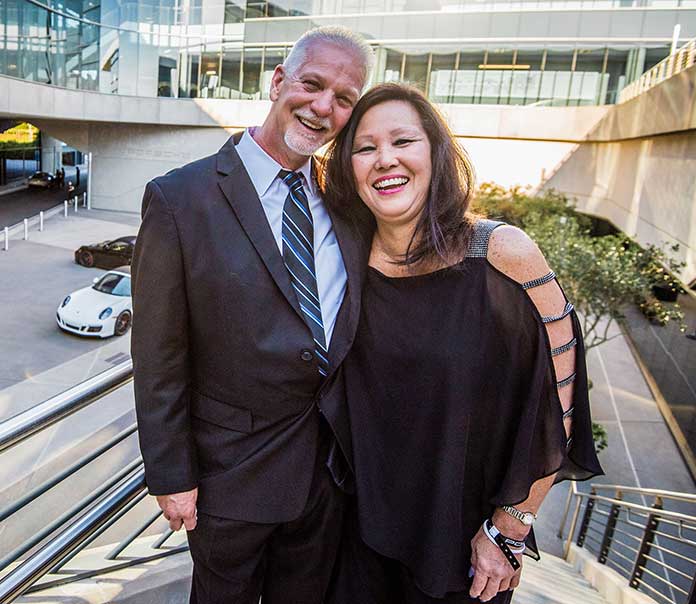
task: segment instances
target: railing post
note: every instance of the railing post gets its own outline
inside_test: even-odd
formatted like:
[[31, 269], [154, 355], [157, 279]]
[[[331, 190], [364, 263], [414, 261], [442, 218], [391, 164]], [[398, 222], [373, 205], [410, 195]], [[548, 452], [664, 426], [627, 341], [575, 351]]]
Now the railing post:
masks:
[[[617, 521], [620, 511], [619, 504], [612, 504], [607, 521], [598, 558], [598, 562], [605, 564], [611, 547], [611, 543], [613, 538]], [[622, 495], [620, 491], [616, 491], [615, 499], [622, 499]]]
[[[580, 527], [576, 543], [579, 547], [583, 547], [587, 531], [591, 518], [592, 511], [594, 507], [595, 503], [594, 498], [589, 498], [587, 502], [586, 507]], [[593, 487], [591, 490], [591, 495], [596, 495], [596, 491]]]
[[85, 192], [84, 191], [82, 196], [83, 198], [83, 207], [86, 208], [87, 208], [87, 193]]
[[68, 201], [66, 200], [64, 200], [64, 217], [68, 218]]
[[[640, 585], [640, 580], [643, 574], [643, 568], [647, 563], [647, 557], [650, 553], [656, 531], [658, 527], [660, 515], [651, 513], [648, 517], [636, 558], [629, 582], [630, 588], [639, 589]], [[657, 496], [654, 503], [651, 507], [657, 510], [661, 510], [663, 506], [662, 498]], [[689, 600], [689, 604], [696, 603], [696, 599], [692, 600], [692, 596], [696, 598], [692, 584], [692, 593]]]
[[4, 227], [4, 249], [6, 252], [9, 248], [9, 229], [8, 227]]
[[40, 211], [39, 216], [39, 230], [41, 233], [44, 229], [44, 212], [42, 211]]
[[78, 197], [76, 194], [73, 198], [74, 208], [74, 212], [77, 213], [78, 211]]
[[24, 239], [25, 241], [28, 240], [29, 236], [28, 229], [28, 220], [26, 217], [24, 220], [23, 218], [24, 234]]

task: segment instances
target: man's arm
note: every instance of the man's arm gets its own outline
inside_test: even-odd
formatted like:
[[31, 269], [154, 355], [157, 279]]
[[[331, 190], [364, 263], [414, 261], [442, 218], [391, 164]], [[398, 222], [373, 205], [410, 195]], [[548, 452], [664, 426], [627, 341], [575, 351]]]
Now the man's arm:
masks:
[[195, 527], [195, 502], [198, 482], [196, 458], [189, 421], [189, 358], [188, 309], [181, 243], [175, 216], [159, 186], [151, 181], [145, 189], [142, 211], [143, 221], [137, 238], [132, 267], [134, 321], [131, 344], [134, 367], [135, 400], [141, 450], [145, 464], [145, 476], [150, 494], [158, 496], [158, 501], [173, 528], [179, 529], [183, 520], [188, 529]]

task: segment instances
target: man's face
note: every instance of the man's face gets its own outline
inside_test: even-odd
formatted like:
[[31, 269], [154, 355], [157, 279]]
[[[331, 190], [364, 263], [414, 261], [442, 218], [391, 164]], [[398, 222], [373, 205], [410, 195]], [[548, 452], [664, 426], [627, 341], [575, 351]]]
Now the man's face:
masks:
[[275, 146], [277, 154], [294, 162], [301, 162], [335, 137], [346, 124], [359, 97], [363, 84], [363, 75], [361, 60], [353, 51], [328, 43], [317, 43], [308, 49], [303, 63], [292, 73], [287, 73], [282, 66], [276, 67], [271, 84], [270, 97], [273, 102], [270, 139]]

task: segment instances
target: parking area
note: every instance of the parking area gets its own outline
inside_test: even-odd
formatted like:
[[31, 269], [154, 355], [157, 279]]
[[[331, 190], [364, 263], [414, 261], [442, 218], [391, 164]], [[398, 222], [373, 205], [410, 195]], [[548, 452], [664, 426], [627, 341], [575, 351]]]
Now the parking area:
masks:
[[135, 215], [93, 210], [64, 216], [60, 215], [47, 219], [44, 232], [31, 231], [29, 240], [12, 239], [9, 251], [0, 251], [0, 272], [3, 288], [3, 311], [0, 315], [0, 332], [2, 336], [3, 362], [0, 366], [0, 421], [109, 367], [127, 357], [129, 349], [129, 333], [119, 338], [95, 339], [68, 334], [58, 328], [55, 317], [58, 305], [68, 293], [91, 284], [93, 278], [102, 274], [103, 270], [85, 268], [74, 263], [73, 251], [81, 245], [138, 233], [139, 217]]

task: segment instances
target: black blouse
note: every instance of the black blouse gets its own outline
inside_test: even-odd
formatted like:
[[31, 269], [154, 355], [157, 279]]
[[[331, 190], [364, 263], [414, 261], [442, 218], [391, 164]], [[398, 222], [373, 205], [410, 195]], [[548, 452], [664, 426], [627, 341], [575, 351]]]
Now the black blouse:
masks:
[[[525, 290], [547, 281], [541, 279], [522, 286], [493, 267], [486, 259], [488, 239], [497, 222], [477, 221], [467, 257], [460, 264], [424, 275], [390, 278], [370, 267], [364, 288], [361, 318], [354, 346], [344, 364], [353, 447], [356, 490], [361, 535], [366, 544], [383, 555], [400, 561], [411, 571], [419, 588], [433, 598], [468, 588], [472, 537], [496, 506], [524, 501], [534, 481], [558, 471], [558, 481], [566, 479], [584, 480], [602, 472], [595, 453], [592, 436], [584, 352], [579, 323], [570, 305], [556, 317], [541, 317]], [[562, 350], [551, 351], [545, 323], [571, 314], [575, 338]], [[557, 386], [574, 380], [573, 435], [567, 443]], [[561, 354], [577, 344], [575, 376], [556, 376], [551, 354]]]

